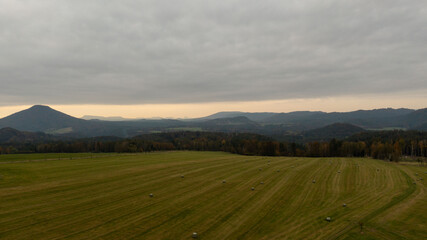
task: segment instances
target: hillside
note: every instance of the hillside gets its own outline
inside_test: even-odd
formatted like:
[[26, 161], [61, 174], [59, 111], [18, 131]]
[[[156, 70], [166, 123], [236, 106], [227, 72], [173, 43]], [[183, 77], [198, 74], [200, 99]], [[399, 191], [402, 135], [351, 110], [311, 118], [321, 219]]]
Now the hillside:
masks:
[[365, 131], [365, 129], [356, 126], [351, 124], [345, 123], [335, 123], [324, 127], [311, 130], [307, 131], [303, 133], [304, 139], [304, 141], [328, 141], [332, 139], [332, 138], [341, 139], [348, 137], [361, 132]]
[[206, 121], [198, 123], [196, 121], [195, 125], [200, 127], [204, 130], [208, 131], [212, 131], [235, 132], [255, 132], [260, 131], [261, 127], [258, 123], [253, 121], [248, 118], [243, 116], [242, 116], [237, 117], [225, 118], [220, 118]]
[[0, 144], [13, 143], [33, 143], [50, 141], [57, 140], [54, 136], [39, 132], [27, 132], [19, 131], [15, 129], [7, 127], [8, 128], [1, 128], [0, 131]]
[[277, 114], [278, 113], [264, 112], [256, 112], [252, 113], [246, 112], [233, 111], [229, 112], [220, 112], [204, 117], [195, 119], [191, 119], [189, 120], [196, 121], [211, 120], [215, 119], [224, 118], [245, 117], [253, 121], [259, 122], [263, 122], [264, 120], [273, 116]]
[[71, 137], [85, 137], [109, 135], [121, 136], [126, 135], [122, 127], [118, 127], [108, 122], [98, 121], [93, 120], [89, 121], [76, 118], [53, 109], [47, 106], [36, 105], [28, 109], [15, 113], [0, 120], [0, 127], [10, 127], [21, 131], [42, 132], [57, 135], [61, 135]]
[[403, 121], [402, 121], [405, 125], [408, 128], [420, 130], [426, 130], [427, 120], [427, 108], [423, 108], [425, 109], [420, 109], [409, 114], [405, 116]]
[[[30, 131], [52, 131], [69, 128], [77, 128], [87, 123], [87, 121], [76, 118], [70, 116], [61, 112], [55, 110], [47, 106], [36, 105], [28, 109], [15, 113], [0, 120], [0, 127], [11, 127], [19, 130]], [[73, 129], [68, 129], [69, 132], [73, 131]]]
[[372, 128], [401, 127], [404, 116], [414, 112], [414, 110], [408, 109], [396, 109], [386, 108], [388, 109], [361, 110], [350, 112], [334, 112], [330, 113], [320, 112], [295, 112], [278, 114], [265, 120], [266, 123], [275, 124], [283, 124], [287, 126], [291, 129], [300, 130], [307, 130], [326, 126], [338, 122], [344, 122], [359, 126], [367, 129]]

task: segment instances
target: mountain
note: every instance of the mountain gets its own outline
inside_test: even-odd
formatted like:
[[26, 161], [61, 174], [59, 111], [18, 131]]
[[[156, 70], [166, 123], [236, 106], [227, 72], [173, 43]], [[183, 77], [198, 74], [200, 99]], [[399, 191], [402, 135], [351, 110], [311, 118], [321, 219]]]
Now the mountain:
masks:
[[281, 113], [265, 119], [265, 123], [274, 124], [283, 124], [290, 129], [297, 130], [306, 130], [318, 128], [338, 122], [344, 122], [359, 126], [368, 129], [375, 128], [402, 127], [401, 123], [402, 117], [411, 113], [415, 112], [415, 110], [402, 108], [398, 109], [387, 108], [385, 109], [361, 110], [350, 112], [334, 112], [330, 113], [320, 112], [301, 112]]
[[307, 131], [303, 133], [304, 141], [327, 141], [333, 138], [342, 139], [346, 138], [358, 133], [365, 131], [365, 129], [359, 127], [351, 124], [345, 123], [335, 123], [324, 127], [311, 130]]
[[57, 131], [62, 130], [66, 132], [70, 132], [74, 130], [73, 128], [86, 124], [85, 120], [78, 119], [63, 113], [55, 110], [47, 106], [37, 105], [30, 108], [13, 114], [0, 120], [0, 127], [9, 127], [25, 131], [37, 131], [46, 132], [50, 131], [53, 132]]
[[226, 118], [221, 118], [209, 120], [202, 122], [196, 122], [195, 125], [201, 128], [206, 131], [213, 131], [234, 132], [253, 132], [253, 133], [258, 131], [262, 128], [261, 127], [258, 123], [253, 121], [246, 117], [242, 116]]
[[107, 122], [97, 121], [89, 121], [73, 117], [53, 109], [47, 106], [36, 105], [28, 109], [15, 113], [0, 120], [0, 128], [7, 127], [13, 128], [21, 131], [42, 132], [57, 135], [63, 135], [77, 137], [87, 137], [107, 135], [123, 136], [127, 134], [123, 132], [123, 127], [116, 126]]
[[409, 114], [403, 117], [402, 123], [403, 121], [404, 123], [404, 127], [417, 130], [427, 130], [427, 108], [423, 108], [425, 109], [420, 109]]
[[205, 117], [194, 119], [188, 119], [191, 121], [197, 121], [210, 120], [222, 118], [247, 117], [245, 118], [247, 118], [253, 121], [260, 122], [264, 121], [264, 120], [277, 114], [278, 113], [265, 112], [255, 113], [243, 112], [235, 111], [231, 111], [229, 112], [219, 112]]
[[129, 119], [118, 116], [106, 117], [100, 116], [86, 115], [82, 117], [81, 118], [81, 119], [86, 120], [93, 120], [110, 121], [131, 121], [134, 119]]

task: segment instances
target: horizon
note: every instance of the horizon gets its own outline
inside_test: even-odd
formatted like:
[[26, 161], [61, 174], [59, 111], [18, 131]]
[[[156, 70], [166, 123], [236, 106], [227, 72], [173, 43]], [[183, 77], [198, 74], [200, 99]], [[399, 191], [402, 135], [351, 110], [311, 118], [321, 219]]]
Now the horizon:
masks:
[[[86, 116], [103, 117], [121, 117], [127, 119], [151, 119], [155, 118], [168, 119], [187, 119], [204, 117], [221, 112], [236, 112], [259, 113], [285, 113], [303, 111], [319, 111], [328, 113], [337, 112], [349, 112], [361, 110], [392, 109], [399, 109], [403, 108], [417, 110], [426, 108], [427, 106], [421, 104], [419, 105], [405, 106], [400, 104], [385, 106], [378, 105], [364, 108], [359, 108], [360, 104], [351, 108], [346, 107], [339, 109], [333, 109], [326, 107], [328, 101], [316, 99], [311, 101], [311, 107], [315, 102], [319, 108], [314, 107], [303, 109], [288, 108], [288, 110], [280, 111], [281, 105], [284, 101], [250, 102], [240, 103], [239, 106], [245, 106], [240, 109], [236, 109], [234, 102], [228, 103], [190, 104], [184, 104], [166, 105], [162, 104], [144, 105], [58, 105], [40, 104], [16, 106], [0, 106], [0, 119], [15, 113], [32, 107], [37, 105], [46, 106], [74, 117], [78, 118], [82, 118]], [[149, 115], [139, 114], [148, 110], [155, 110]], [[299, 99], [298, 102], [308, 105], [306, 99]], [[179, 114], [174, 116], [170, 114], [170, 109], [175, 109], [174, 113]], [[333, 101], [337, 101], [335, 98]]]

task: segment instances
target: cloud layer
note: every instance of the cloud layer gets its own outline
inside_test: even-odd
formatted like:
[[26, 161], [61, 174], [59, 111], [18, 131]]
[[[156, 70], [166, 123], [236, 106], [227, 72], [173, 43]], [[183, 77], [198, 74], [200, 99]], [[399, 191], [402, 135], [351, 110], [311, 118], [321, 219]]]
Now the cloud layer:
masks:
[[326, 1], [304, 0], [285, 1], [281, 0], [238, 0], [216, 1], [186, 0], [179, 1], [149, 0], [142, 1], [50, 0], [27, 1], [21, 0], [0, 0], [0, 104], [5, 105], [42, 103], [51, 104], [123, 104], [215, 102], [222, 101], [247, 101], [338, 96], [364, 94], [385, 94], [427, 90], [427, 2], [423, 0], [392, 0]]

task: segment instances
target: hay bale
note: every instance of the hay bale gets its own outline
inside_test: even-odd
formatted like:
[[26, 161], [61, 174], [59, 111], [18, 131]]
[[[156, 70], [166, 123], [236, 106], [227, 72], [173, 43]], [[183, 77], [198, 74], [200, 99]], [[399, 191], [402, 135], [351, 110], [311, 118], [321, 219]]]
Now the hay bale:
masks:
[[153, 198], [151, 197], [154, 197], [153, 193], [151, 193], [150, 192], [149, 197]]
[[184, 175], [181, 175], [181, 178], [184, 178]]
[[253, 187], [250, 189], [253, 191], [256, 189]]
[[312, 183], [316, 183], [316, 180], [312, 180]]
[[326, 219], [325, 220], [329, 222], [331, 221], [331, 217], [326, 217]]
[[226, 180], [223, 180], [222, 182], [223, 184], [226, 183]]
[[336, 172], [339, 173], [341, 173], [341, 171]]
[[346, 207], [347, 206], [345, 202], [343, 205], [343, 207]]
[[260, 184], [264, 184], [264, 182], [260, 182]]
[[198, 239], [198, 233], [197, 232], [193, 232], [192, 234], [192, 238], [196, 239], [197, 237]]

